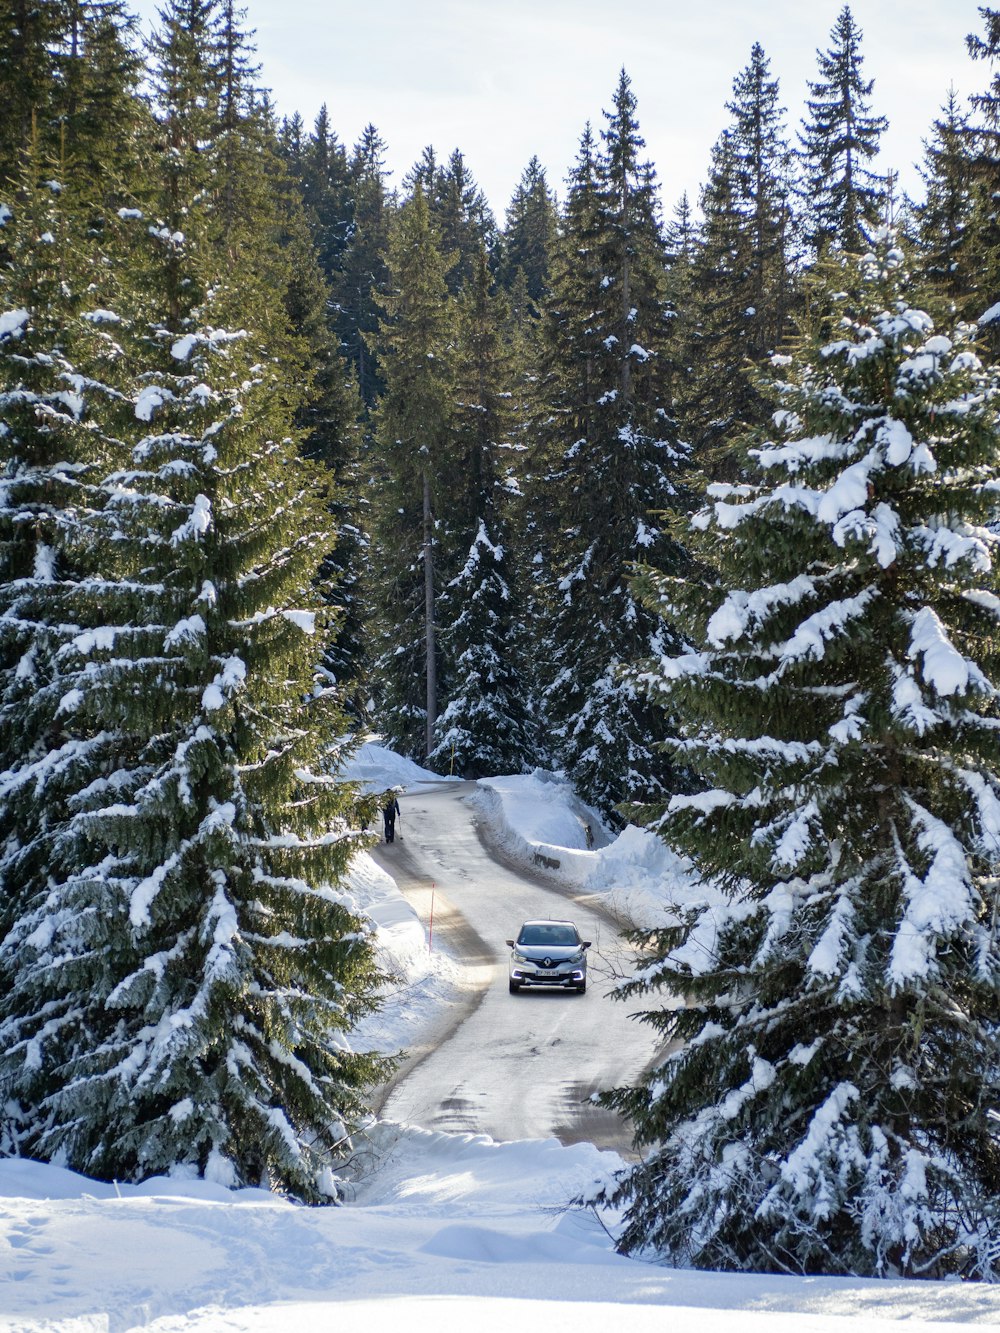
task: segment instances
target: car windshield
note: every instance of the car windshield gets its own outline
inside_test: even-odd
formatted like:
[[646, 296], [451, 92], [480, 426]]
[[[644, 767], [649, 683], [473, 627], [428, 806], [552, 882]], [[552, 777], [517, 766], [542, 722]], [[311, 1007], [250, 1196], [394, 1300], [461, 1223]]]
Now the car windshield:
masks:
[[579, 943], [579, 936], [575, 927], [569, 924], [555, 923], [541, 923], [537, 924], [527, 924], [522, 927], [517, 943], [521, 945], [547, 947], [571, 946]]

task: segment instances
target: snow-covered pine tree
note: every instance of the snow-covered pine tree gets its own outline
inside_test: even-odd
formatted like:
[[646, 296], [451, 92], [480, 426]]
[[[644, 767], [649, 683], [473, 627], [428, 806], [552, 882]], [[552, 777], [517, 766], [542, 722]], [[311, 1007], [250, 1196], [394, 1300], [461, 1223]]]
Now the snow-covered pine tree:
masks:
[[[0, 221], [13, 204], [13, 191], [21, 183], [28, 154], [35, 164], [48, 163], [49, 177], [72, 189], [78, 208], [86, 196], [92, 209], [91, 224], [97, 230], [103, 223], [103, 208], [131, 184], [139, 161], [137, 126], [143, 111], [132, 91], [142, 71], [135, 20], [126, 12], [124, 0], [52, 0], [43, 4], [12, 0], [0, 0], [0, 83], [4, 109], [0, 124]], [[0, 265], [5, 261], [5, 234], [0, 230]]]
[[[562, 400], [559, 416], [567, 415], [575, 401], [584, 417], [591, 394], [589, 372], [592, 361], [587, 320], [590, 294], [600, 281], [593, 241], [597, 215], [597, 169], [598, 147], [591, 123], [587, 123], [581, 136], [577, 157], [567, 181], [567, 195], [550, 261], [550, 290], [537, 331], [528, 327], [524, 345], [527, 353], [526, 374], [521, 385], [524, 421], [525, 469], [524, 521], [533, 581], [539, 593], [552, 582], [552, 559], [559, 519], [550, 501], [564, 446], [555, 431], [556, 419], [551, 406], [556, 395]], [[541, 625], [541, 596], [534, 619]]]
[[267, 218], [243, 211], [265, 192], [254, 132], [242, 133], [233, 109], [250, 116], [251, 90], [234, 76], [243, 53], [231, 6], [179, 0], [164, 8], [156, 68], [163, 140], [158, 217], [150, 227], [142, 298], [116, 328], [137, 369], [135, 393], [119, 425], [136, 439], [131, 463], [108, 478], [103, 557], [116, 576], [107, 622], [75, 638], [67, 661], [82, 683], [60, 706], [81, 727], [115, 736], [114, 758], [74, 801], [72, 829], [89, 853], [49, 883], [49, 898], [17, 922], [8, 939], [19, 1002], [4, 1033], [7, 1097], [44, 1089], [25, 1150], [98, 1175], [133, 1178], [184, 1166], [228, 1183], [270, 1182], [310, 1201], [335, 1195], [334, 1168], [363, 1109], [364, 1089], [385, 1071], [380, 1056], [352, 1053], [344, 1035], [372, 1005], [379, 978], [368, 928], [338, 884], [356, 845], [351, 789], [317, 773], [323, 745], [344, 728], [336, 700], [315, 682], [315, 560], [331, 541], [313, 470], [298, 458], [292, 422], [304, 367], [260, 276], [270, 271]]
[[864, 263], [865, 304], [846, 312], [834, 337], [783, 366], [775, 437], [751, 449], [752, 484], [717, 488], [693, 524], [694, 548], [718, 568], [718, 587], [684, 585], [649, 571], [642, 582], [647, 599], [680, 618], [693, 646], [686, 654], [649, 663], [644, 685], [683, 723], [671, 750], [700, 774], [704, 789], [652, 812], [652, 826], [724, 894], [682, 924], [646, 932], [641, 965], [625, 994], [672, 993], [672, 1007], [650, 1008], [643, 1019], [680, 1045], [635, 1086], [604, 1095], [631, 1118], [644, 1158], [620, 1182], [628, 1217], [620, 1245], [700, 1267], [809, 1273], [997, 1277], [1000, 1252], [1000, 948], [995, 931], [1000, 895], [997, 537], [985, 526], [995, 512], [1000, 454], [993, 383], [959, 333], [947, 337], [907, 303], [901, 253], [886, 244]]
[[19, 192], [17, 214], [6, 221], [8, 257], [0, 283], [0, 442], [4, 454], [0, 494], [0, 823], [4, 829], [0, 877], [0, 921], [7, 927], [46, 880], [66, 799], [91, 780], [107, 756], [89, 757], [85, 740], [65, 735], [60, 703], [71, 687], [61, 670], [61, 653], [80, 627], [79, 582], [87, 563], [87, 519], [99, 497], [94, 472], [102, 461], [102, 442], [85, 412], [84, 382], [92, 397], [101, 391], [86, 344], [92, 328], [78, 318], [92, 271], [73, 262], [80, 254], [60, 182], [38, 179], [40, 165], [30, 155]]
[[449, 294], [457, 295], [471, 278], [480, 248], [492, 253], [497, 241], [497, 227], [486, 198], [468, 167], [460, 150], [454, 149], [445, 165], [440, 162], [433, 144], [427, 146], [403, 180], [404, 191], [411, 197], [419, 187], [426, 203], [433, 223], [440, 237], [441, 248], [451, 259], [446, 277]]
[[47, 48], [53, 37], [54, 17], [51, 10], [30, 0], [0, 0], [0, 85], [5, 91], [5, 113], [0, 123], [0, 192], [5, 198], [11, 182], [20, 175], [23, 152], [31, 134], [32, 112], [52, 93], [47, 76], [49, 65]]
[[303, 171], [306, 142], [305, 123], [301, 114], [296, 111], [291, 116], [283, 117], [278, 127], [279, 150], [291, 173], [296, 179], [300, 179]]
[[885, 181], [869, 168], [878, 153], [881, 136], [889, 125], [886, 118], [872, 115], [870, 100], [875, 81], [862, 79], [861, 33], [849, 6], [845, 4], [832, 28], [830, 49], [817, 52], [819, 79], [810, 83], [806, 117], [799, 136], [806, 239], [813, 256], [822, 259], [832, 247], [858, 254], [867, 250], [875, 230], [883, 223]]
[[640, 158], [644, 144], [635, 118], [636, 100], [623, 70], [598, 154], [588, 127], [570, 183], [566, 214], [552, 269], [552, 294], [545, 320], [539, 419], [529, 509], [539, 517], [538, 538], [550, 536], [550, 549], [541, 555], [550, 585], [539, 658], [544, 675], [544, 706], [554, 737], [556, 763], [564, 767], [585, 800], [610, 813], [623, 801], [647, 799], [669, 779], [669, 766], [652, 753], [649, 708], [619, 676], [620, 668], [640, 655], [664, 650], [671, 637], [635, 600], [628, 581], [632, 562], [644, 558], [672, 559], [658, 516], [676, 500], [676, 476], [683, 458], [663, 385], [662, 358], [666, 333], [663, 248], [653, 169]]
[[766, 407], [757, 388], [756, 371], [787, 337], [792, 308], [789, 157], [778, 85], [762, 47], [755, 43], [748, 65], [737, 75], [728, 107], [732, 119], [713, 148], [709, 178], [700, 198], [704, 217], [691, 268], [691, 304], [680, 320], [680, 334], [688, 338], [676, 360], [689, 369], [683, 394], [683, 431], [700, 471], [711, 478], [733, 480], [736, 465], [727, 447], [735, 432], [766, 420]]
[[524, 632], [519, 573], [512, 545], [507, 456], [516, 426], [516, 407], [512, 392], [515, 369], [506, 334], [507, 309], [505, 300], [492, 294], [487, 254], [482, 250], [473, 276], [458, 302], [454, 368], [456, 400], [452, 416], [450, 452], [453, 479], [448, 502], [447, 552], [452, 563], [451, 577], [444, 579], [440, 607], [442, 653], [448, 657], [448, 698], [437, 720], [435, 749], [428, 758], [439, 771], [471, 776], [527, 771], [534, 765], [538, 744], [530, 724], [531, 692], [525, 669]]
[[125, 0], [61, 0], [55, 4], [38, 6], [62, 12], [60, 40], [51, 47], [53, 98], [47, 132], [51, 155], [72, 170], [81, 191], [88, 181], [94, 195], [107, 190], [109, 180], [126, 189], [138, 166], [136, 126], [144, 119], [142, 105], [133, 94], [144, 70], [136, 17], [129, 11]]
[[447, 274], [448, 291], [456, 295], [473, 280], [481, 248], [491, 254], [496, 247], [498, 236], [496, 223], [485, 196], [465, 162], [463, 154], [457, 148], [450, 155], [446, 166], [439, 173], [436, 190], [428, 199], [432, 217], [440, 233], [442, 250], [453, 260]]
[[694, 368], [691, 362], [698, 309], [694, 285], [695, 260], [698, 254], [701, 236], [700, 219], [696, 219], [688, 195], [684, 191], [664, 229], [664, 253], [666, 272], [664, 289], [665, 313], [668, 330], [662, 369], [666, 394], [671, 402], [675, 420], [681, 424], [687, 415], [692, 396]]
[[[506, 451], [504, 508], [509, 533], [516, 533], [513, 549], [517, 571], [515, 599], [522, 615], [521, 634], [529, 640], [540, 623], [550, 571], [552, 519], [542, 487], [533, 483], [533, 470], [537, 465], [543, 477], [548, 471], [548, 462], [538, 444], [536, 424], [546, 416], [539, 392], [539, 372], [543, 334], [543, 312], [549, 301], [549, 276], [557, 237], [558, 209], [539, 167], [537, 176], [530, 165], [522, 177], [522, 188], [532, 178], [533, 189], [520, 200], [517, 191], [507, 215], [508, 228], [501, 240], [501, 258], [498, 282], [508, 301], [504, 335], [508, 380], [509, 447]], [[541, 663], [530, 653], [518, 654], [522, 667], [521, 693], [537, 723], [532, 727], [536, 737], [535, 756], [539, 762], [548, 762], [551, 756], [538, 733], [537, 720], [540, 716]]]
[[548, 291], [549, 266], [557, 232], [558, 214], [555, 198], [548, 185], [545, 171], [536, 155], [532, 157], [523, 172], [509, 204], [500, 243], [499, 278], [505, 289], [513, 296], [519, 273], [523, 275], [525, 294], [537, 312], [543, 303]]
[[436, 150], [432, 144], [427, 144], [416, 161], [403, 178], [402, 184], [404, 198], [411, 198], [419, 188], [429, 209], [432, 211], [443, 189], [444, 170], [438, 158]]
[[420, 183], [409, 200], [394, 214], [390, 234], [387, 289], [380, 299], [383, 315], [379, 360], [386, 387], [376, 418], [377, 475], [373, 511], [373, 592], [379, 627], [377, 672], [382, 727], [394, 748], [422, 761], [434, 747], [434, 726], [437, 714], [437, 508], [440, 480], [446, 477], [453, 400], [452, 367], [453, 314], [446, 283], [448, 265]]
[[970, 299], [972, 318], [979, 320], [984, 330], [984, 338], [995, 356], [1000, 343], [1000, 9], [982, 6], [979, 10], [984, 29], [982, 37], [971, 33], [966, 40], [971, 56], [986, 63], [990, 73], [990, 82], [986, 90], [972, 97], [970, 146], [973, 151], [970, 172], [973, 198], [970, 231], [971, 272], [975, 284]]
[[975, 309], [975, 297], [970, 301], [977, 277], [974, 247], [972, 173], [973, 155], [968, 117], [961, 107], [953, 87], [932, 127], [932, 137], [924, 142], [924, 161], [921, 172], [925, 187], [925, 198], [914, 209], [915, 244], [921, 268], [928, 281], [954, 302], [960, 314], [971, 319], [982, 312]]
[[322, 661], [330, 684], [337, 686], [356, 723], [362, 723], [367, 711], [369, 655], [366, 630], [370, 614], [365, 574], [368, 562], [368, 538], [361, 521], [366, 506], [358, 473], [361, 438], [361, 403], [355, 378], [339, 351], [331, 291], [316, 253], [312, 230], [296, 186], [286, 175], [281, 164], [275, 159], [273, 175], [279, 206], [278, 254], [285, 271], [280, 284], [284, 291], [284, 306], [292, 333], [305, 343], [312, 380], [295, 416], [304, 454], [325, 467], [324, 490], [336, 540], [323, 559], [318, 575], [321, 595], [334, 614], [329, 617]]
[[732, 471], [732, 460], [727, 453], [727, 442], [740, 422], [761, 415], [754, 382], [748, 377], [749, 362], [746, 349], [748, 334], [746, 276], [750, 268], [749, 243], [738, 198], [731, 130], [726, 129], [713, 146], [709, 174], [699, 199], [704, 220], [690, 266], [688, 304], [677, 324], [680, 362], [686, 369], [683, 387], [677, 396], [682, 425], [701, 473], [708, 478]]
[[[100, 481], [122, 452], [105, 427], [122, 395], [123, 359], [114, 312], [119, 277], [109, 259], [117, 170], [95, 179], [92, 164], [105, 153], [119, 165], [134, 161], [139, 105], [130, 124], [124, 114], [136, 68], [124, 21], [116, 53], [113, 5], [73, 6], [75, 41], [53, 30], [45, 66], [38, 71], [46, 85], [37, 106], [51, 107], [71, 83], [77, 92], [63, 122], [62, 146], [72, 139], [76, 150], [54, 161], [48, 154], [52, 124], [23, 143], [20, 174], [9, 207], [0, 209], [5, 260], [0, 271], [0, 719], [0, 1103], [5, 1109], [0, 1137], [7, 1152], [33, 1143], [45, 1116], [43, 1097], [52, 1085], [38, 1045], [20, 1043], [22, 1018], [52, 1033], [71, 1012], [69, 1042], [87, 1041], [73, 995], [54, 994], [48, 1006], [25, 980], [33, 947], [45, 935], [51, 891], [87, 857], [85, 840], [72, 821], [79, 795], [116, 766], [116, 736], [73, 715], [85, 681], [75, 662], [74, 640], [106, 622], [106, 602], [117, 594], [107, 554], [98, 541], [94, 519], [104, 501]], [[106, 125], [96, 108], [109, 111]]]
[[350, 166], [346, 150], [331, 127], [327, 108], [324, 103], [317, 116], [312, 131], [303, 145], [298, 162], [293, 167], [302, 187], [303, 198], [313, 224], [315, 245], [322, 270], [330, 282], [343, 266], [344, 256], [353, 231], [353, 195]]
[[364, 404], [369, 410], [373, 408], [383, 388], [377, 354], [379, 318], [377, 296], [385, 290], [387, 279], [386, 257], [391, 210], [384, 159], [386, 146], [373, 125], [368, 125], [351, 155], [350, 166], [353, 197], [351, 232], [342, 259], [341, 271], [332, 279], [336, 325], [344, 354], [353, 366]]

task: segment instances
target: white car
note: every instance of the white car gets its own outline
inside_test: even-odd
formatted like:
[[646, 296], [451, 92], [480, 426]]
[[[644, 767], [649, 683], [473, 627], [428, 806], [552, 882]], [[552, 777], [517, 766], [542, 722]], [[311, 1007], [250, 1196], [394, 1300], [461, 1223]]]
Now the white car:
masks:
[[524, 986], [558, 987], [584, 993], [586, 989], [587, 967], [586, 951], [591, 947], [591, 941], [582, 940], [575, 924], [570, 921], [548, 920], [524, 921], [516, 940], [505, 941], [511, 950], [509, 973], [509, 991], [515, 995]]

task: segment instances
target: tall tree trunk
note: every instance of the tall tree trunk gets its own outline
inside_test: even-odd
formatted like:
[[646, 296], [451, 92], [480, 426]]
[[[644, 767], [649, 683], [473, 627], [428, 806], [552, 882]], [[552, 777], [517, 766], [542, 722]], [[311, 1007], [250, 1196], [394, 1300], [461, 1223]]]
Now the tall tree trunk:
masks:
[[437, 707], [434, 594], [433, 537], [430, 478], [426, 467], [423, 471], [423, 512], [424, 534], [423, 550], [425, 597], [426, 688], [426, 754], [429, 756], [434, 747], [434, 729], [436, 721]]

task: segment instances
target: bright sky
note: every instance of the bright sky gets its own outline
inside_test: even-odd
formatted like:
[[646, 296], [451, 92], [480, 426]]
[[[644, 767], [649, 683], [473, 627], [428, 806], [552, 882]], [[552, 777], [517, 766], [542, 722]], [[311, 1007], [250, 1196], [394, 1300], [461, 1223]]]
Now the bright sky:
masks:
[[[351, 146], [371, 121], [389, 144], [389, 163], [396, 184], [429, 142], [442, 158], [458, 146], [501, 219], [527, 159], [537, 153], [559, 193], [587, 119], [600, 129], [623, 64], [631, 78], [642, 132], [659, 175], [667, 212], [685, 188], [694, 200], [707, 172], [710, 148], [725, 125], [733, 78], [747, 63], [752, 42], [760, 40], [777, 74], [790, 125], [798, 125], [809, 79], [816, 77], [816, 48], [826, 49], [843, 0], [632, 0], [626, 6], [607, 0], [350, 0], [246, 0], [248, 25], [256, 29], [263, 78], [283, 115], [298, 109], [309, 124], [324, 101], [340, 139]], [[988, 68], [968, 58], [964, 36], [983, 31], [977, 0], [853, 0], [852, 11], [864, 33], [865, 75], [875, 79], [873, 110], [890, 118], [881, 156], [913, 194], [921, 189], [914, 165], [951, 84], [962, 97], [987, 87]], [[143, 17], [155, 13], [156, 0], [134, 0]]]

